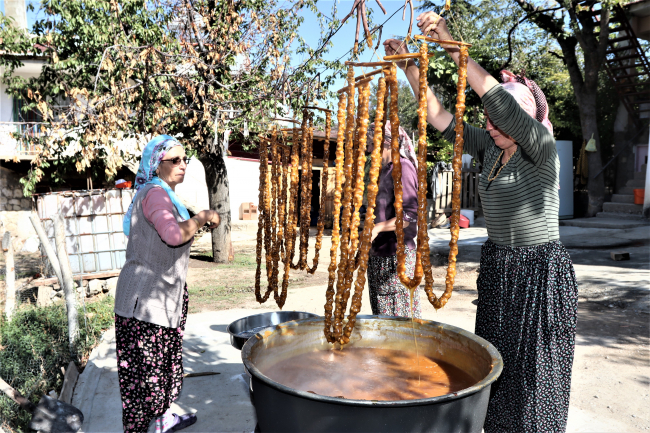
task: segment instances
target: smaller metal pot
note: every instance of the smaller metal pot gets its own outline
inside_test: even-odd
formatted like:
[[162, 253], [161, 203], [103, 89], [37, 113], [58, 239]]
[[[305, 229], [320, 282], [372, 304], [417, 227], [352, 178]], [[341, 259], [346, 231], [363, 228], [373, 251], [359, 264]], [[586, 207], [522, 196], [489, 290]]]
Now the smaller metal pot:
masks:
[[319, 316], [313, 313], [292, 311], [277, 311], [248, 316], [237, 320], [228, 325], [227, 330], [230, 335], [231, 345], [240, 351], [248, 339], [258, 333], [263, 333], [268, 330], [274, 330], [277, 325], [290, 321], [310, 318]]

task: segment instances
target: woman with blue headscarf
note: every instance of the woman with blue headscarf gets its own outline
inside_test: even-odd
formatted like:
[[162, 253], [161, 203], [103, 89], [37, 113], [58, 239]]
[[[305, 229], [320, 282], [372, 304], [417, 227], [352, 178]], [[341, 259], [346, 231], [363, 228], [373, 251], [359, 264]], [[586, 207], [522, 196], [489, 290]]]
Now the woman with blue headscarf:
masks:
[[213, 229], [220, 223], [219, 213], [212, 210], [205, 210], [190, 218], [189, 213], [175, 193], [175, 186], [183, 182], [188, 160], [181, 144], [171, 136], [161, 135], [151, 140], [144, 149], [135, 182], [136, 194], [124, 218], [123, 229], [128, 238], [125, 263], [119, 276], [115, 298], [115, 317], [118, 372], [123, 408], [123, 428], [125, 432], [146, 432], [152, 420], [156, 419], [156, 433], [180, 430], [196, 422], [196, 415], [190, 414], [179, 416], [169, 411], [170, 405], [180, 394], [183, 376], [182, 353], [182, 341], [187, 313], [188, 293], [185, 281], [188, 268], [191, 242], [197, 230], [208, 222]]

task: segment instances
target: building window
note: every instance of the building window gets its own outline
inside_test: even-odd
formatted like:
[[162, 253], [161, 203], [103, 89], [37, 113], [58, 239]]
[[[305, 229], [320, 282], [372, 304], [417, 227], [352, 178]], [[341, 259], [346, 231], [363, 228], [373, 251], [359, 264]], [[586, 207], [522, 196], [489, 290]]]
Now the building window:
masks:
[[22, 108], [27, 105], [27, 100], [25, 96], [13, 96], [13, 121], [16, 122], [37, 123], [42, 121], [42, 117], [40, 113], [36, 110], [28, 110], [26, 113]]

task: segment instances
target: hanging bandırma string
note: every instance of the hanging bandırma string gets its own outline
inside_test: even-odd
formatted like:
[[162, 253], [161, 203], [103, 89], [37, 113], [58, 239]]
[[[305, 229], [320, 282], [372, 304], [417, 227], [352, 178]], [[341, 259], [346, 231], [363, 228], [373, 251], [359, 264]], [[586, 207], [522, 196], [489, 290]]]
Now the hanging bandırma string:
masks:
[[[324, 334], [329, 343], [348, 344], [361, 305], [374, 223], [384, 126], [387, 120], [387, 109], [390, 105], [391, 139], [396, 222], [397, 253], [397, 273], [402, 283], [413, 293], [425, 277], [424, 289], [431, 304], [437, 309], [442, 308], [451, 296], [455, 278], [460, 209], [461, 167], [463, 144], [463, 120], [469, 43], [453, 41], [443, 41], [422, 36], [415, 36], [422, 41], [419, 52], [385, 57], [386, 62], [348, 63], [347, 86], [340, 90], [337, 114], [338, 128], [335, 167], [333, 224], [324, 319]], [[315, 254], [312, 268], [307, 263], [312, 192], [311, 188], [313, 155], [313, 114], [306, 109], [320, 109], [316, 107], [304, 107], [300, 133], [293, 127], [290, 168], [285, 166], [290, 156], [288, 146], [278, 143], [277, 131], [273, 129], [268, 140], [262, 140], [260, 147], [260, 218], [257, 247], [256, 298], [264, 303], [272, 291], [280, 308], [285, 303], [290, 268], [316, 272], [324, 227], [323, 219], [325, 194], [322, 190], [317, 228]], [[460, 46], [459, 75], [455, 116], [456, 122], [453, 164], [453, 181], [450, 252], [444, 293], [438, 298], [433, 292], [433, 279], [429, 256], [427, 225], [426, 139], [428, 46], [426, 42], [453, 44]], [[401, 165], [399, 150], [398, 86], [395, 62], [405, 59], [418, 59], [420, 63], [418, 122], [418, 179], [417, 244], [414, 277], [406, 276], [402, 198]], [[359, 210], [363, 202], [370, 92], [370, 82], [380, 73], [377, 94], [377, 106], [367, 194], [367, 208], [363, 231], [359, 236], [360, 219]], [[326, 188], [328, 180], [329, 139], [331, 116], [329, 109], [327, 113], [321, 189]], [[260, 283], [262, 246], [266, 252], [267, 277], [269, 285], [265, 294], [261, 296]], [[282, 252], [284, 269], [282, 291], [278, 293], [278, 266]], [[371, 66], [379, 69], [354, 77], [354, 66]], [[296, 264], [292, 264], [297, 236], [299, 245], [299, 257]], [[355, 288], [346, 324], [345, 319], [353, 281]], [[300, 191], [298, 166], [301, 161], [302, 166]], [[271, 173], [267, 172], [269, 154], [271, 159]], [[301, 203], [299, 210], [297, 204], [299, 192]], [[358, 276], [354, 282], [355, 269]]]

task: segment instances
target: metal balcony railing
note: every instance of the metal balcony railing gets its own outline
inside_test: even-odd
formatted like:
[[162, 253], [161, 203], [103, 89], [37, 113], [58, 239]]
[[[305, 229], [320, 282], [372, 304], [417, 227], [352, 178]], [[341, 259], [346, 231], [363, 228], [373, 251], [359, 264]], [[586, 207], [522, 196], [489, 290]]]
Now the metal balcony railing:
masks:
[[[0, 122], [0, 157], [17, 157], [34, 156], [39, 153], [40, 149], [36, 146], [29, 144], [29, 138], [42, 136], [46, 134], [46, 128], [44, 123], [40, 122]], [[15, 138], [18, 134], [19, 138]]]

